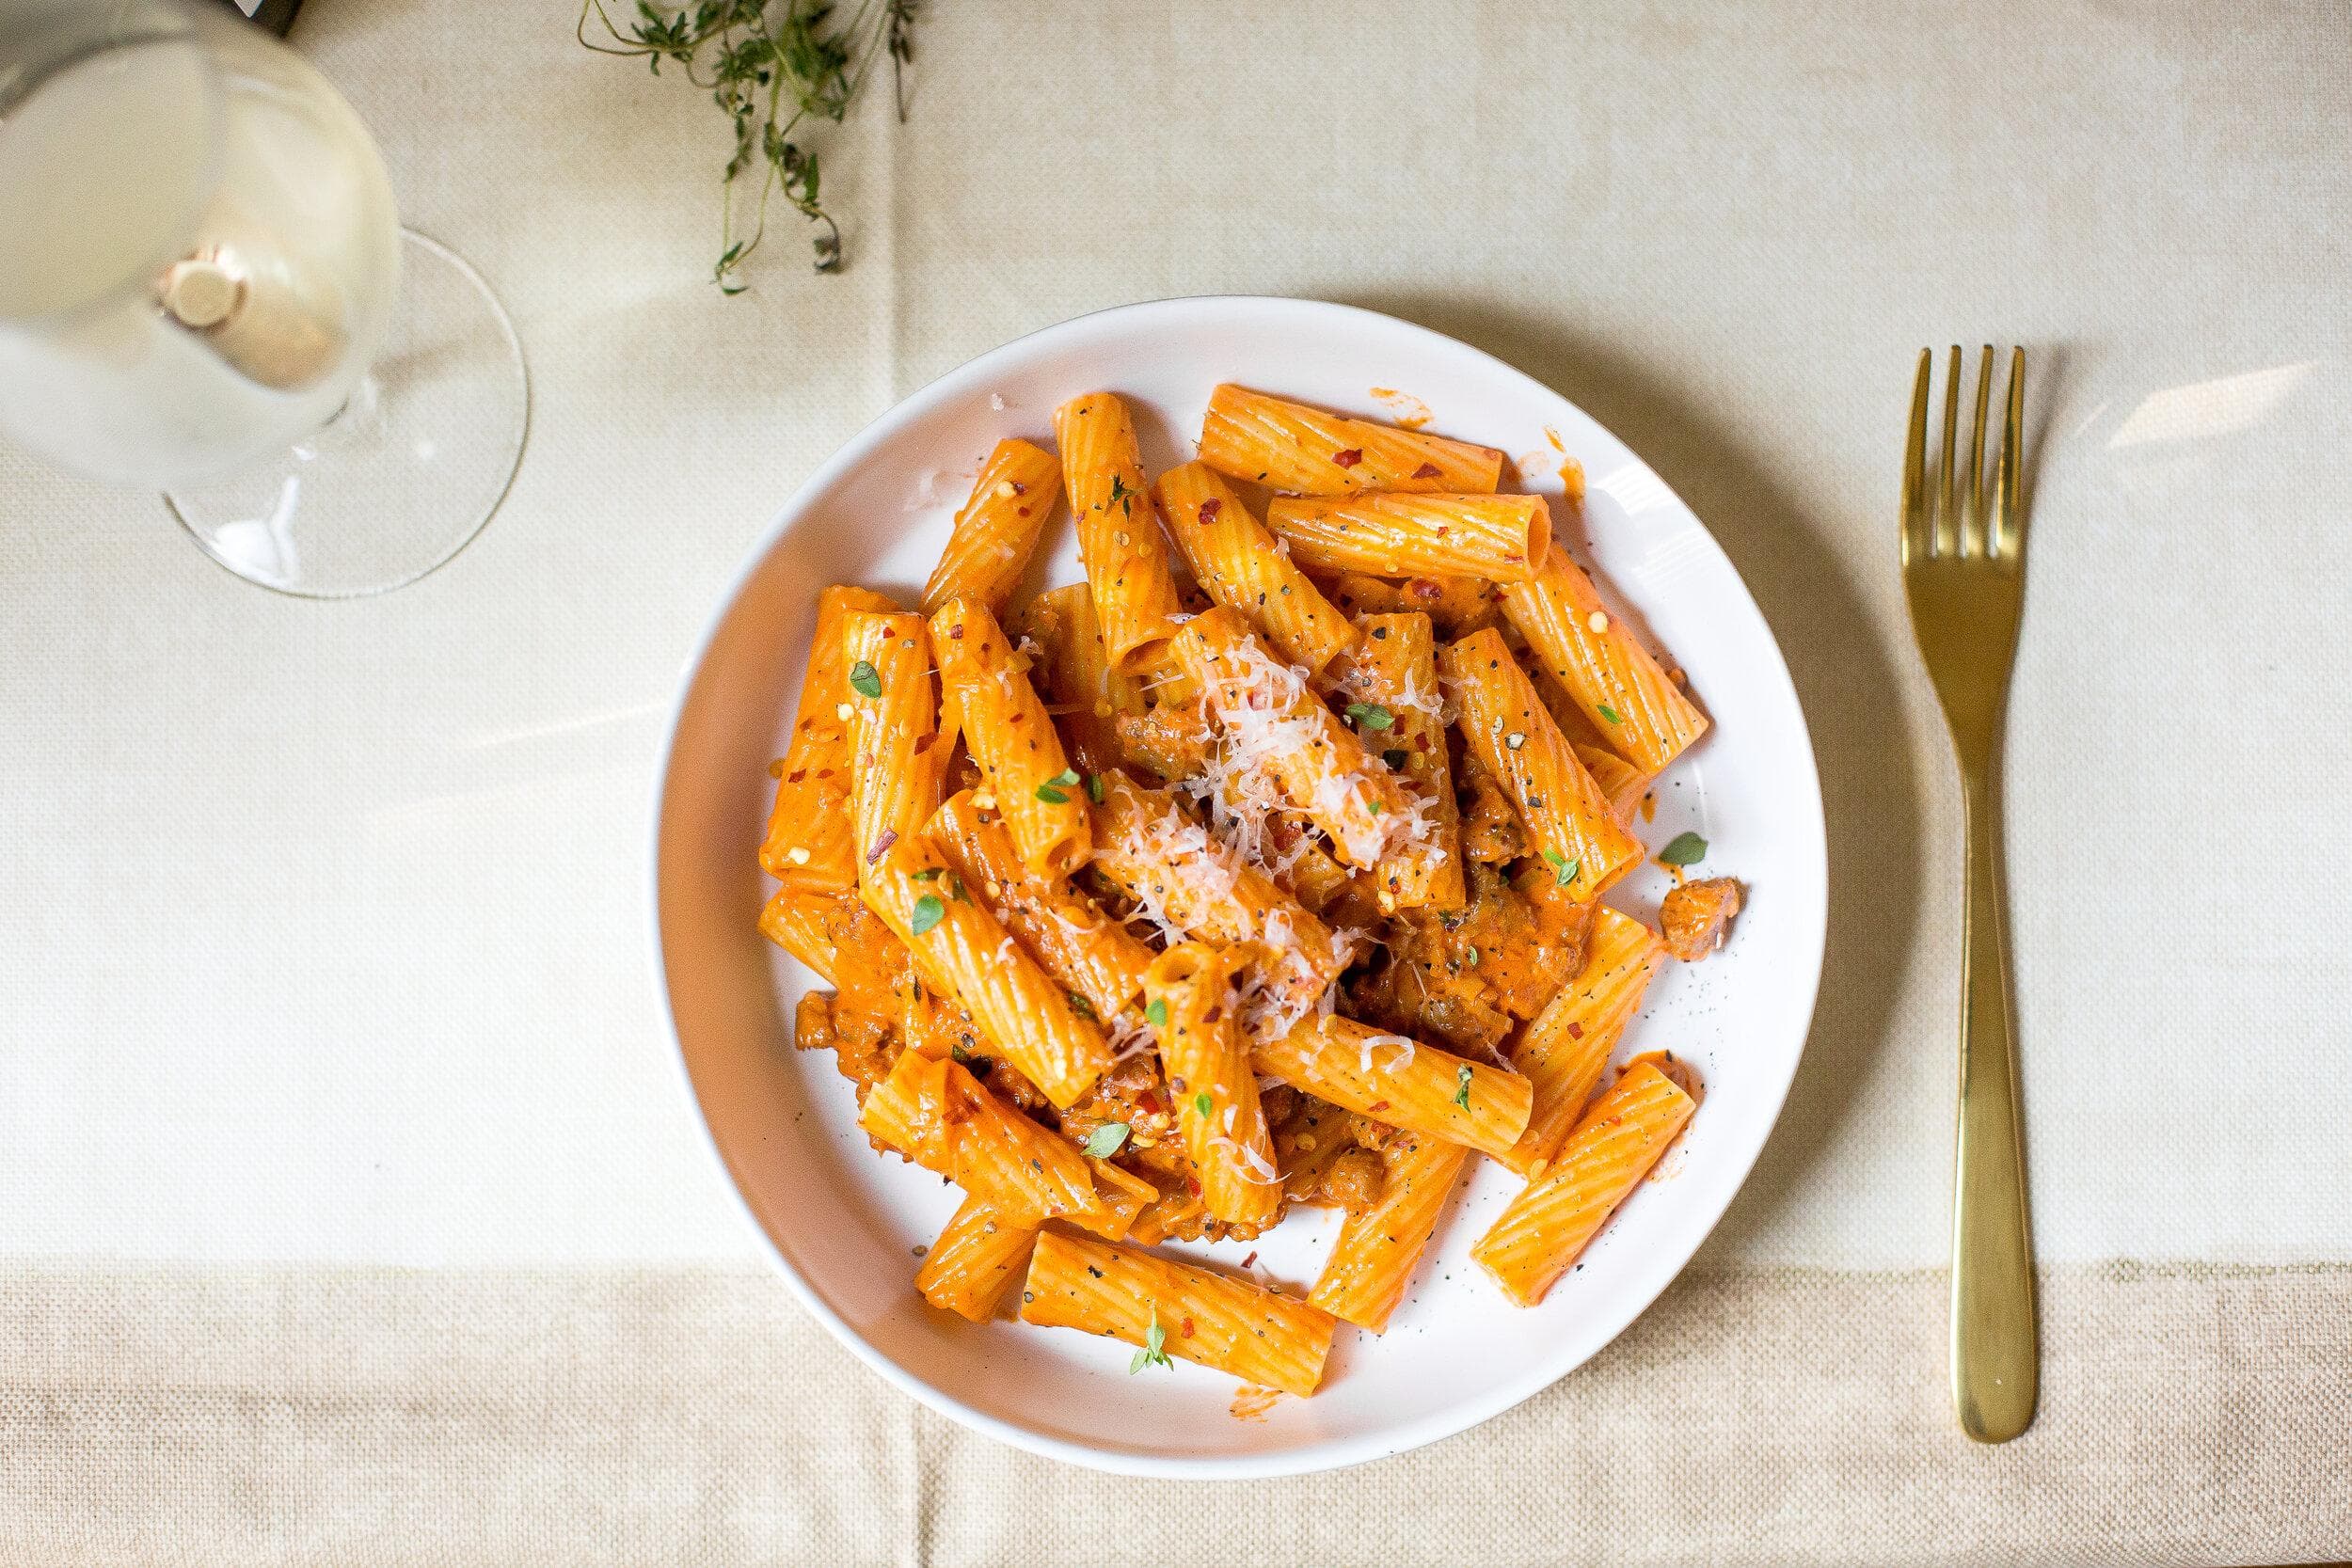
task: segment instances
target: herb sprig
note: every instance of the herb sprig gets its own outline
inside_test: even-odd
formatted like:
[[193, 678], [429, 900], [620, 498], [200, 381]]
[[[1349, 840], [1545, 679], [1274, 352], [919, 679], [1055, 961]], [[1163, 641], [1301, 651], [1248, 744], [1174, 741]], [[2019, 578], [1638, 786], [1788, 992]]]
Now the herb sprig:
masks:
[[[596, 53], [645, 58], [656, 75], [666, 59], [681, 67], [688, 80], [709, 92], [732, 127], [731, 151], [722, 172], [722, 250], [712, 277], [724, 294], [744, 292], [739, 267], [762, 242], [770, 200], [776, 193], [818, 229], [812, 240], [817, 272], [839, 271], [843, 249], [838, 223], [821, 203], [819, 155], [790, 138], [808, 118], [841, 122], [881, 57], [890, 59], [898, 118], [905, 119], [903, 68], [913, 57], [913, 27], [921, 0], [859, 0], [842, 16], [831, 0], [698, 0], [690, 6], [637, 0], [633, 17], [617, 23], [603, 0], [584, 0], [575, 36]], [[746, 232], [738, 226], [738, 180], [755, 161], [764, 170]], [[600, 37], [590, 34], [591, 17], [603, 29]]]

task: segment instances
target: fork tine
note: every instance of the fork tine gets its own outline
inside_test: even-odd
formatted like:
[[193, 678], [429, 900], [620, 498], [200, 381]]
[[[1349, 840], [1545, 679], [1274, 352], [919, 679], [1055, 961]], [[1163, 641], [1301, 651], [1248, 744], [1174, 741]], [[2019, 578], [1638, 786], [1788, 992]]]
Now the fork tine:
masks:
[[1940, 462], [1940, 500], [1934, 521], [1937, 552], [1963, 556], [1967, 551], [1964, 528], [1957, 508], [1958, 494], [1954, 460], [1957, 416], [1961, 383], [1961, 348], [1952, 344], [1946, 384]]
[[1993, 534], [2000, 540], [2002, 552], [2022, 562], [2024, 518], [2022, 513], [2022, 411], [2025, 361], [2022, 346], [2013, 349], [2009, 372], [2002, 439], [1998, 456]]
[[1989, 395], [1994, 367], [1994, 348], [1988, 343], [1982, 349], [1976, 391], [1974, 417], [1967, 467], [1969, 493], [1968, 524], [1988, 558], [1995, 558], [2002, 553], [2003, 542], [1998, 539], [1988, 519], [1984, 481], [1984, 461]]
[[1932, 554], [1933, 532], [1924, 515], [1927, 503], [1924, 470], [1926, 430], [1932, 350], [1922, 349], [1917, 365], [1906, 442], [1901, 492], [1900, 552], [1902, 563], [1907, 567], [1915, 557], [1924, 558]]

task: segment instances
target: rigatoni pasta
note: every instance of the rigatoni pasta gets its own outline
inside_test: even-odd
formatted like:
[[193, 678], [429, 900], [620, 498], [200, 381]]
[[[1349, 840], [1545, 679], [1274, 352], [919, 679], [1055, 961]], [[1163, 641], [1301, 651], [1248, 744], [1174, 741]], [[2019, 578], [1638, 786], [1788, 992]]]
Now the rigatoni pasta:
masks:
[[1562, 553], [1553, 551], [1532, 576], [1504, 585], [1503, 610], [1552, 674], [1583, 709], [1609, 748], [1646, 774], [1661, 772], [1708, 728], [1708, 721], [1619, 617], [1609, 610], [1588, 577]]
[[1145, 977], [1151, 1021], [1157, 1030], [1161, 1061], [1188, 1155], [1199, 1175], [1202, 1206], [1216, 1220], [1255, 1228], [1270, 1223], [1280, 1203], [1282, 1186], [1240, 1021], [1239, 977], [1250, 956], [1245, 950], [1188, 942], [1170, 947], [1155, 960]]
[[979, 1198], [967, 1196], [931, 1244], [915, 1276], [915, 1287], [930, 1304], [978, 1323], [993, 1318], [1009, 1291], [1022, 1278], [1038, 1234], [1036, 1227], [1014, 1224]]
[[1252, 1045], [1252, 1062], [1261, 1073], [1364, 1117], [1502, 1157], [1524, 1132], [1532, 1105], [1532, 1086], [1517, 1072], [1467, 1059], [1402, 1035], [1380, 1031], [1351, 1019], [1332, 1015], [1304, 1020], [1279, 1038], [1260, 1038]]
[[1114, 667], [1130, 673], [1146, 664], [1176, 626], [1182, 604], [1167, 560], [1165, 541], [1151, 510], [1132, 418], [1123, 402], [1109, 392], [1092, 392], [1072, 399], [1055, 409], [1054, 423], [1081, 553], [1105, 645]]
[[1313, 694], [1295, 670], [1275, 660], [1238, 613], [1221, 607], [1194, 617], [1180, 629], [1169, 644], [1228, 745], [1228, 769], [1263, 778], [1295, 809], [1326, 834], [1343, 862], [1361, 868], [1374, 865], [1393, 847], [1407, 851], [1420, 829], [1417, 803], [1352, 728]]
[[1275, 498], [1267, 509], [1266, 523], [1310, 570], [1330, 573], [1359, 572], [1384, 577], [1466, 577], [1510, 583], [1531, 577], [1551, 553], [1551, 532], [1548, 506], [1542, 497], [1527, 495], [1423, 495], [1375, 493], [1343, 498]]
[[814, 635], [789, 746], [776, 767], [779, 785], [759, 858], [764, 870], [788, 886], [846, 891], [856, 883], [856, 865], [849, 807], [851, 784], [848, 673], [850, 666], [843, 638], [844, 619], [853, 611], [889, 612], [898, 609], [886, 596], [857, 587], [832, 586], [819, 593]]
[[930, 624], [931, 646], [939, 662], [944, 708], [952, 714], [994, 798], [995, 806], [1025, 864], [1047, 876], [1064, 876], [1084, 864], [1091, 851], [1091, 826], [1079, 776], [1072, 768], [1045, 705], [1026, 676], [1026, 657], [1017, 658], [993, 615], [977, 603], [957, 598], [934, 611]]
[[1406, 1291], [1470, 1151], [1466, 1147], [1421, 1133], [1404, 1132], [1387, 1150], [1384, 1190], [1371, 1207], [1347, 1214], [1329, 1258], [1310, 1296], [1311, 1303], [1341, 1319], [1377, 1334], [1383, 1331]]
[[1591, 1097], [1614, 1049], [1638, 1010], [1649, 982], [1665, 957], [1664, 943], [1646, 926], [1613, 909], [1599, 909], [1587, 943], [1585, 966], [1524, 1029], [1511, 1049], [1511, 1064], [1533, 1085], [1534, 1099], [1527, 1129], [1502, 1161], [1521, 1176], [1533, 1176], [1555, 1155]]
[[[761, 931], [828, 984], [792, 1008], [797, 1044], [833, 1052], [870, 1140], [961, 1188], [961, 1206], [935, 1237], [914, 1237], [915, 1291], [937, 1311], [986, 1323], [1019, 1291], [1019, 1319], [1121, 1340], [1138, 1375], [1187, 1360], [1299, 1397], [1317, 1389], [1339, 1322], [1381, 1333], [1437, 1247], [1474, 1152], [1529, 1181], [1471, 1254], [1515, 1303], [1535, 1304], [1692, 1117], [1696, 1080], [1669, 1055], [1639, 1055], [1594, 1100], [1669, 948], [1646, 924], [1598, 900], [1643, 865], [1644, 797], [1707, 722], [1553, 544], [1544, 499], [1504, 492], [1502, 452], [1223, 386], [1211, 401], [1200, 459], [1149, 480], [1124, 403], [1085, 392], [1056, 410], [1057, 453], [1009, 436], [989, 455], [914, 614], [866, 588], [828, 587], [758, 862], [780, 883], [757, 915]], [[1146, 1249], [1173, 1241], [1248, 1249], [1297, 1205], [1343, 1212], [1310, 1300]], [[1066, 487], [1087, 578], [1022, 596], [1032, 557]], [[1712, 952], [1739, 908], [1725, 877], [1672, 905], [1687, 952]], [[1171, 538], [1199, 587], [1181, 586], [1168, 556]]]
[[1438, 662], [1446, 689], [1460, 707], [1464, 741], [1489, 774], [1502, 784], [1541, 858], [1581, 900], [1596, 896], [1642, 859], [1642, 846], [1622, 824], [1538, 699], [1526, 673], [1514, 661], [1500, 633], [1489, 627], [1447, 646]]
[[1249, 510], [1247, 501], [1208, 464], [1195, 461], [1163, 474], [1152, 489], [1154, 507], [1200, 586], [1216, 603], [1246, 617], [1288, 664], [1303, 667], [1311, 677], [1356, 639], [1357, 629], [1291, 559], [1288, 552]]
[[919, 614], [851, 611], [843, 618], [841, 632], [849, 697], [840, 706], [849, 725], [851, 777], [850, 822], [857, 879], [863, 884], [879, 860], [896, 844], [919, 832], [939, 802], [940, 769], [925, 756], [937, 743], [938, 707], [925, 622]]
[[1420, 804], [1418, 842], [1392, 847], [1376, 866], [1382, 909], [1459, 910], [1466, 895], [1457, 810], [1443, 707], [1436, 671], [1434, 632], [1428, 615], [1410, 612], [1366, 615], [1359, 619], [1360, 639], [1335, 671], [1334, 689], [1349, 700], [1346, 711]]
[[1248, 1280], [1120, 1245], [1050, 1229], [1041, 1234], [1024, 1287], [1020, 1317], [1030, 1324], [1076, 1328], [1137, 1346], [1137, 1368], [1170, 1355], [1200, 1363], [1250, 1383], [1304, 1397], [1315, 1392], [1335, 1328], [1334, 1321], [1321, 1309]]
[[1116, 722], [1120, 715], [1140, 714], [1147, 705], [1139, 681], [1113, 666], [1104, 642], [1091, 592], [1084, 582], [1045, 591], [1029, 606], [1025, 631], [1043, 650], [1043, 681], [1060, 713], [1059, 724], [1067, 736], [1071, 752], [1087, 771], [1099, 775], [1118, 766], [1121, 758]]
[[1164, 792], [1152, 790], [1119, 773], [1104, 777], [1104, 797], [1094, 809], [1096, 857], [1092, 867], [1168, 934], [1221, 943], [1259, 942], [1270, 956], [1270, 972], [1262, 978], [1267, 990], [1294, 1009], [1311, 1006], [1337, 979], [1349, 952], [1327, 927], [1257, 869], [1214, 837]]
[[979, 805], [977, 791], [965, 790], [945, 800], [930, 825], [929, 835], [968, 889], [976, 892], [1052, 976], [1087, 1003], [1098, 1020], [1119, 1017], [1140, 991], [1153, 954], [1145, 943], [1066, 879], [1033, 869], [1021, 860], [998, 812]]
[[1073, 1104], [1110, 1067], [1110, 1053], [1098, 1022], [1073, 1006], [1072, 992], [1046, 976], [998, 921], [954, 879], [927, 840], [920, 837], [895, 845], [869, 871], [861, 895], [907, 946], [917, 973], [929, 986], [958, 997], [998, 1054], [1017, 1067], [1054, 1105]]
[[1027, 566], [1039, 536], [1053, 511], [1062, 483], [1058, 460], [1027, 441], [1010, 437], [998, 443], [982, 467], [965, 506], [957, 514], [951, 535], [926, 585], [921, 609], [929, 616], [955, 598], [964, 598], [999, 616]]
[[1556, 1159], [1507, 1207], [1471, 1250], [1471, 1255], [1518, 1306], [1538, 1303], [1656, 1164], [1696, 1109], [1693, 1099], [1649, 1062], [1635, 1063], [1581, 1118]]
[[1220, 472], [1279, 491], [1309, 495], [1343, 495], [1364, 491], [1494, 492], [1502, 474], [1502, 451], [1369, 420], [1344, 418], [1226, 383], [1213, 391], [1203, 420], [1200, 449], [1202, 462]]

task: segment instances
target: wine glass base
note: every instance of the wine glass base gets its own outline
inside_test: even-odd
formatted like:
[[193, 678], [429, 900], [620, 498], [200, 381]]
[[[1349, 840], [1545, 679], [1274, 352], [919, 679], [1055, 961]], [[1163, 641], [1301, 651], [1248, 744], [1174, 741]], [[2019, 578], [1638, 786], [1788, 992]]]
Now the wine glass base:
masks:
[[173, 514], [217, 563], [247, 580], [292, 595], [336, 599], [383, 593], [415, 581], [449, 561], [478, 533], [511, 485], [527, 431], [528, 382], [518, 341], [502, 307], [474, 269], [438, 243], [404, 229], [400, 293], [377, 356], [336, 417], [276, 458], [224, 480], [171, 491], [165, 498]]

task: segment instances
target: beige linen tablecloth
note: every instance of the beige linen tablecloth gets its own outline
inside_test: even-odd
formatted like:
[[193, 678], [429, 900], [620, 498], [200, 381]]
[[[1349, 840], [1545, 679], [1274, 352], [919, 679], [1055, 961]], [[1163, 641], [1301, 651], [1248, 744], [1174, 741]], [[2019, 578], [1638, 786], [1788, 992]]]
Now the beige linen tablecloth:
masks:
[[[87, 486], [0, 453], [0, 1562], [870, 1564], [2269, 1561], [2352, 1555], [2352, 972], [2341, 942], [2352, 733], [2343, 676], [2352, 566], [2352, 100], [2343, 10], [2313, 7], [1012, 3], [927, 7], [907, 127], [869, 112], [825, 144], [850, 270], [813, 278], [788, 220], [739, 300], [711, 291], [717, 117], [686, 87], [578, 50], [566, 6], [311, 0], [295, 36], [376, 128], [410, 221], [477, 262], [512, 306], [534, 376], [532, 440], [509, 503], [452, 567], [383, 601], [319, 607], [254, 591], [206, 563], [151, 498]], [[1833, 916], [1820, 1016], [1786, 1116], [1748, 1188], [1685, 1278], [1593, 1364], [1488, 1427], [1409, 1456], [1315, 1480], [1214, 1486], [1114, 1481], [1010, 1452], [922, 1412], [836, 1349], [764, 1266], [692, 1125], [653, 1007], [641, 906], [651, 755], [683, 656], [742, 550], [794, 484], [861, 423], [935, 373], [1015, 334], [1113, 302], [1216, 291], [1314, 294], [1396, 311], [1498, 353], [1565, 390], [1646, 455], [1718, 532], [1773, 622], [1806, 705], [1828, 797]], [[1958, 863], [1956, 790], [1892, 571], [1896, 461], [1912, 355], [1922, 343], [1994, 340], [2036, 354], [2037, 542], [2012, 728], [2010, 859], [2046, 1346], [2041, 1421], [2015, 1445], [1973, 1449], [1948, 1416], [1943, 1349]]]

